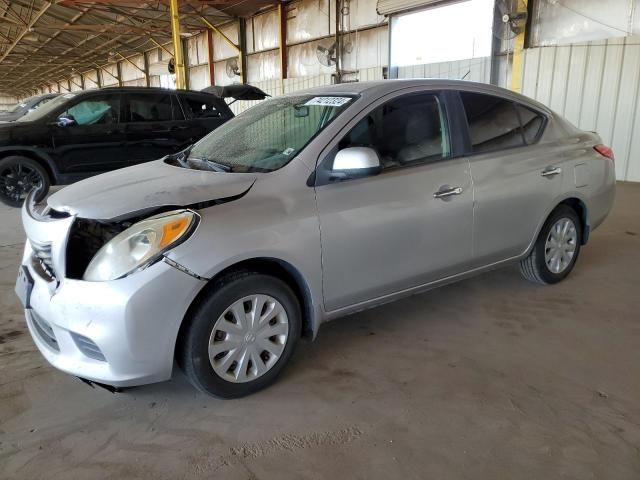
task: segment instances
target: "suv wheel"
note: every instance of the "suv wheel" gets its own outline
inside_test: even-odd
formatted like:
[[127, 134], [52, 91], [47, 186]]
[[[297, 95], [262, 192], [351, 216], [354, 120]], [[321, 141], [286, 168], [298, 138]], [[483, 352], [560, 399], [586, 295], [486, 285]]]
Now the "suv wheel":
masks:
[[550, 215], [543, 226], [532, 250], [528, 256], [520, 262], [521, 272], [526, 279], [541, 284], [551, 284], [559, 282], [571, 272], [579, 255], [582, 231], [580, 221], [575, 211], [567, 206], [561, 205]]
[[178, 349], [178, 361], [191, 383], [202, 392], [221, 398], [236, 398], [250, 394], [273, 383], [291, 356], [301, 332], [301, 318], [299, 302], [290, 287], [278, 278], [255, 272], [238, 272], [225, 277], [211, 286], [211, 294], [199, 303], [185, 326]]
[[49, 177], [46, 171], [39, 163], [32, 159], [26, 157], [14, 156], [10, 156], [0, 160], [0, 201], [7, 205], [15, 207], [20, 207], [23, 203], [27, 195], [32, 189], [36, 188], [39, 192], [36, 197], [36, 201], [42, 200], [46, 195], [49, 189], [50, 183]]

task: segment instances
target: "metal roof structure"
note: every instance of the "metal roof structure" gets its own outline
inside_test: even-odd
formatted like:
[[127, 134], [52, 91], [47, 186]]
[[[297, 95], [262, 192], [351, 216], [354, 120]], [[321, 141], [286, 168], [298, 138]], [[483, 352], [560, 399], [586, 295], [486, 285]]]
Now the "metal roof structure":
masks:
[[[0, 0], [0, 93], [20, 95], [33, 90], [45, 82], [67, 80], [72, 74], [85, 72], [148, 50], [171, 41], [171, 26], [168, 0], [160, 0], [153, 2], [138, 2], [126, 0], [95, 0], [91, 1], [61, 0], [46, 1], [38, 0]], [[247, 17], [276, 2], [271, 0], [180, 0], [180, 24], [183, 35], [187, 36], [206, 29], [202, 16], [215, 26], [240, 17]]]

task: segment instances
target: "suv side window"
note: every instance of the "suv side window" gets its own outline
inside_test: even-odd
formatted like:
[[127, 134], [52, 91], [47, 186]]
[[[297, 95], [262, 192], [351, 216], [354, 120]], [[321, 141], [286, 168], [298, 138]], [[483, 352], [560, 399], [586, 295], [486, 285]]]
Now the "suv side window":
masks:
[[512, 101], [491, 95], [467, 92], [459, 92], [466, 114], [473, 153], [480, 153], [516, 147], [525, 145], [525, 141], [516, 107]]
[[522, 127], [524, 136], [528, 145], [536, 142], [540, 135], [545, 122], [545, 118], [542, 114], [520, 104], [516, 103], [516, 106]]
[[438, 161], [450, 157], [450, 146], [443, 106], [437, 93], [416, 93], [402, 96], [391, 100], [369, 112], [339, 143], [338, 150], [350, 147], [363, 146], [374, 148], [378, 152], [384, 169]]
[[182, 96], [182, 102], [188, 117], [193, 118], [216, 118], [221, 116], [221, 114], [216, 107], [216, 104], [215, 100], [192, 96]]
[[111, 94], [100, 95], [92, 96], [75, 104], [59, 116], [59, 120], [69, 125], [78, 125], [83, 126], [87, 125], [110, 124], [114, 124], [119, 122], [120, 110], [120, 96]]
[[171, 95], [165, 94], [145, 94], [137, 95], [133, 94], [128, 97], [129, 101], [129, 105], [127, 117], [127, 121], [132, 123], [141, 122], [150, 122], [173, 121], [173, 112]]

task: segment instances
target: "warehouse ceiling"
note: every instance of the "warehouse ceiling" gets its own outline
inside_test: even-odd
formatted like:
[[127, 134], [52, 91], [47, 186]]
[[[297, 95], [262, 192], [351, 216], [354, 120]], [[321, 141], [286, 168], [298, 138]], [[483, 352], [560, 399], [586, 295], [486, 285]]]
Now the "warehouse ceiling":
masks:
[[[153, 48], [171, 41], [169, 1], [143, 2], [116, 0], [83, 1], [63, 0], [51, 1], [29, 0], [0, 0], [0, 93], [23, 96], [32, 92], [44, 83], [65, 80], [75, 73], [84, 72]], [[186, 35], [195, 33], [204, 29], [201, 15], [214, 24], [221, 24], [239, 17], [247, 17], [276, 2], [272, 0], [215, 0], [211, 1], [179, 0], [181, 32]]]

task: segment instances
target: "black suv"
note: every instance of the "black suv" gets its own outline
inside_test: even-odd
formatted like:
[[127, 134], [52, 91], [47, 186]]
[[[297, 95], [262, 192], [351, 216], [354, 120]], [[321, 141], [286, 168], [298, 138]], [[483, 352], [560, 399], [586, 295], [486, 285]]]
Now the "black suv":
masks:
[[68, 184], [93, 175], [151, 160], [182, 150], [234, 116], [224, 99], [209, 93], [138, 87], [112, 87], [61, 95], [12, 123], [0, 124], [0, 202], [19, 207], [31, 188], [39, 188], [39, 198], [44, 198], [50, 185]]

